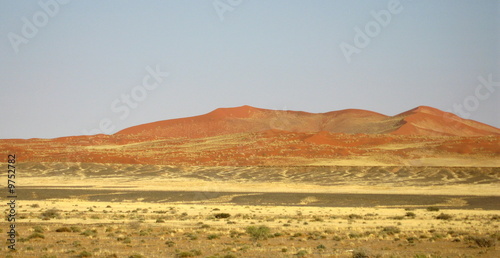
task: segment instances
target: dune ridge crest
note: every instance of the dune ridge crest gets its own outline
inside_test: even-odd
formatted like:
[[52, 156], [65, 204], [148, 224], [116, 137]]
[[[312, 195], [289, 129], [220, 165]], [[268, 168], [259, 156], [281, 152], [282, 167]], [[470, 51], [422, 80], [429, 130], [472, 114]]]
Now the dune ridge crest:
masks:
[[500, 135], [500, 129], [475, 121], [461, 118], [451, 113], [445, 112], [435, 108], [426, 106], [420, 106], [393, 116], [389, 116], [371, 111], [358, 109], [347, 109], [322, 113], [311, 113], [300, 111], [292, 111], [263, 109], [245, 105], [240, 107], [226, 108], [219, 108], [206, 114], [192, 117], [159, 121], [135, 126], [119, 131], [115, 135], [129, 135], [149, 137], [153, 136], [160, 137], [175, 137], [198, 138], [217, 136], [238, 133], [261, 132], [274, 129], [291, 132], [302, 133], [315, 133], [323, 131], [331, 133], [361, 134], [386, 134], [432, 136], [477, 136]]

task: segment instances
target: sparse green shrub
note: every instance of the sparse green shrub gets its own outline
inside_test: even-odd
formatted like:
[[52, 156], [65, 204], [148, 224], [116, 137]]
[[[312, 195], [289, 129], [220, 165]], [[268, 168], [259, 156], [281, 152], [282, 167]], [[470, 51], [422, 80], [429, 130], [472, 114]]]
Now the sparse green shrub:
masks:
[[413, 212], [406, 212], [405, 216], [411, 218], [415, 218], [416, 216], [417, 215]]
[[361, 238], [362, 236], [362, 234], [360, 233], [355, 232], [351, 232], [350, 234], [349, 232], [349, 238], [355, 239], [356, 238]]
[[381, 232], [384, 233], [386, 233], [388, 235], [393, 235], [401, 232], [401, 231], [398, 227], [392, 226], [387, 226], [389, 227], [384, 227]]
[[43, 220], [47, 220], [51, 219], [58, 218], [60, 217], [59, 210], [52, 208], [53, 209], [49, 209], [41, 213], [41, 216]]
[[352, 257], [355, 258], [368, 258], [370, 257], [369, 252], [365, 249], [355, 249], [353, 252], [353, 253]]
[[436, 219], [445, 220], [450, 220], [452, 219], [452, 215], [442, 213], [436, 217]]
[[414, 237], [408, 237], [407, 240], [409, 243], [415, 243], [413, 242], [418, 241], [418, 238]]
[[207, 239], [211, 240], [216, 239], [220, 238], [219, 237], [219, 235], [215, 234], [211, 234], [207, 236]]
[[441, 210], [437, 207], [431, 207], [433, 206], [429, 207], [428, 206], [427, 211], [437, 211]]
[[313, 222], [322, 222], [325, 220], [319, 217], [315, 216], [314, 216], [312, 220], [310, 221]]
[[327, 247], [322, 244], [321, 244], [317, 246], [316, 249], [323, 250], [327, 249], [325, 248]]
[[218, 214], [214, 214], [214, 217], [218, 219], [229, 218], [231, 215], [227, 213], [216, 213]]
[[145, 256], [138, 254], [134, 254], [128, 257], [131, 258], [141, 258], [145, 257]]
[[252, 226], [250, 226], [246, 228], [246, 232], [250, 235], [253, 240], [263, 240], [267, 239], [271, 231], [269, 227], [262, 225], [258, 227]]
[[307, 255], [309, 253], [305, 250], [301, 250], [294, 255], [298, 257], [303, 257]]
[[36, 232], [27, 237], [27, 240], [29, 240], [37, 238], [43, 239], [45, 238], [43, 234]]
[[363, 217], [363, 216], [356, 214], [352, 214], [348, 215], [348, 218], [351, 219], [362, 219]]
[[175, 242], [171, 241], [166, 241], [165, 243], [168, 247], [172, 247], [175, 246]]
[[158, 218], [156, 221], [156, 223], [163, 223], [166, 221], [164, 219]]
[[494, 239], [485, 237], [476, 237], [472, 239], [474, 240], [474, 242], [480, 247], [486, 247], [486, 248], [495, 246], [495, 244], [496, 244]]
[[90, 252], [86, 251], [82, 251], [77, 257], [91, 257], [92, 255]]
[[38, 225], [37, 225], [33, 227], [34, 232], [39, 233], [44, 233], [45, 230], [44, 230], [42, 226]]
[[441, 239], [446, 237], [446, 235], [439, 233], [434, 233], [432, 239], [436, 240], [437, 239]]
[[198, 239], [198, 236], [196, 234], [192, 233], [185, 233], [185, 235], [188, 239], [189, 237], [189, 240], [194, 240]]
[[194, 249], [190, 251], [192, 252], [190, 253], [192, 253], [196, 256], [202, 255], [202, 252], [200, 250]]
[[66, 227], [62, 227], [55, 230], [57, 232], [72, 232], [72, 230], [70, 228]]
[[79, 235], [90, 236], [96, 236], [97, 234], [97, 230], [90, 230], [88, 229], [86, 230]]
[[77, 233], [81, 232], [81, 228], [77, 226], [71, 226], [70, 228], [72, 232], [76, 232]]
[[186, 251], [178, 253], [177, 252], [176, 257], [194, 257], [195, 255], [193, 253]]

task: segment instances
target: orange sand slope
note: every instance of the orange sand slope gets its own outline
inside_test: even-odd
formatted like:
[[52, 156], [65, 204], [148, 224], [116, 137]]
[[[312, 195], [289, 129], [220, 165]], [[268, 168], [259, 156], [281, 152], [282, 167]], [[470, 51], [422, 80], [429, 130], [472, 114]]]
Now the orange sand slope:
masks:
[[21, 161], [56, 162], [80, 162], [146, 164], [217, 166], [316, 166], [331, 165], [354, 166], [385, 166], [390, 165], [500, 167], [500, 129], [471, 120], [462, 119], [457, 116], [429, 107], [419, 107], [394, 116], [387, 116], [369, 111], [351, 109], [317, 114], [294, 111], [276, 111], [243, 106], [235, 108], [222, 108], [201, 116], [161, 121], [127, 128], [113, 135], [80, 136], [51, 139], [36, 139], [22, 140], [18, 139], [0, 140], [0, 150], [5, 154], [15, 153]]
[[179, 137], [198, 138], [237, 133], [259, 132], [272, 129], [276, 129], [291, 132], [315, 132], [324, 131], [332, 133], [340, 133], [353, 134], [357, 133], [370, 134], [387, 134], [433, 136], [473, 136], [500, 135], [500, 129], [471, 120], [463, 119], [453, 114], [429, 107], [421, 106], [395, 116], [387, 116], [370, 111], [350, 109], [317, 114], [294, 111], [282, 111], [261, 109], [248, 106], [233, 108], [222, 108], [201, 116], [162, 121], [130, 127], [117, 133], [119, 135], [127, 135], [157, 137]]

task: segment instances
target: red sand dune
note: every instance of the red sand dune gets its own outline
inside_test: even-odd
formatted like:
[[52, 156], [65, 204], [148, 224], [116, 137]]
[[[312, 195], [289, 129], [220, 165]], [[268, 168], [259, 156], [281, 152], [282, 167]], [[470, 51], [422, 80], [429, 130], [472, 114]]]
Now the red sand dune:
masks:
[[307, 165], [342, 158], [353, 161], [365, 159], [378, 163], [399, 165], [421, 159], [431, 158], [435, 160], [428, 164], [441, 165], [440, 158], [446, 163], [447, 159], [463, 160], [458, 165], [468, 165], [472, 158], [491, 166], [497, 166], [500, 153], [500, 129], [474, 121], [460, 118], [452, 114], [428, 107], [419, 107], [394, 116], [388, 116], [370, 111], [351, 109], [318, 114], [294, 111], [276, 111], [243, 106], [235, 108], [221, 108], [204, 115], [156, 122], [131, 127], [112, 135], [103, 135], [64, 137], [53, 139], [14, 139], [0, 140], [0, 152], [4, 155], [15, 153], [21, 161], [48, 162], [80, 162], [148, 164], [228, 166], [268, 166]]
[[293, 111], [283, 111], [262, 109], [246, 106], [233, 108], [221, 108], [204, 115], [192, 117], [155, 122], [131, 127], [118, 132], [117, 135], [131, 135], [145, 137], [175, 137], [198, 138], [237, 133], [256, 132], [274, 129], [292, 132], [318, 132], [323, 131], [333, 133], [347, 133], [413, 135], [436, 136], [475, 136], [500, 135], [500, 129], [471, 120], [463, 119], [453, 114], [429, 107], [421, 106], [394, 116], [387, 116], [370, 111], [351, 109], [316, 114], [312, 113]]

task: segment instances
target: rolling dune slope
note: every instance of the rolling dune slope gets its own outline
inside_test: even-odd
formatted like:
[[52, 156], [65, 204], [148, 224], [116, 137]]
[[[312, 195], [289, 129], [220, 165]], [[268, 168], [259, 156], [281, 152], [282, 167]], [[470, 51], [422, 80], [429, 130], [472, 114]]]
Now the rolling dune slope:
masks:
[[140, 136], [201, 138], [227, 134], [257, 132], [274, 129], [292, 132], [301, 132], [306, 133], [324, 131], [334, 133], [393, 134], [402, 135], [439, 136], [475, 136], [500, 135], [500, 129], [471, 120], [463, 119], [455, 115], [429, 107], [421, 106], [394, 116], [388, 116], [365, 110], [349, 109], [324, 113], [311, 113], [296, 111], [285, 111], [261, 109], [247, 106], [232, 108], [223, 108], [217, 109], [207, 114], [193, 117], [160, 121], [131, 127], [118, 132], [117, 135], [129, 135]]

